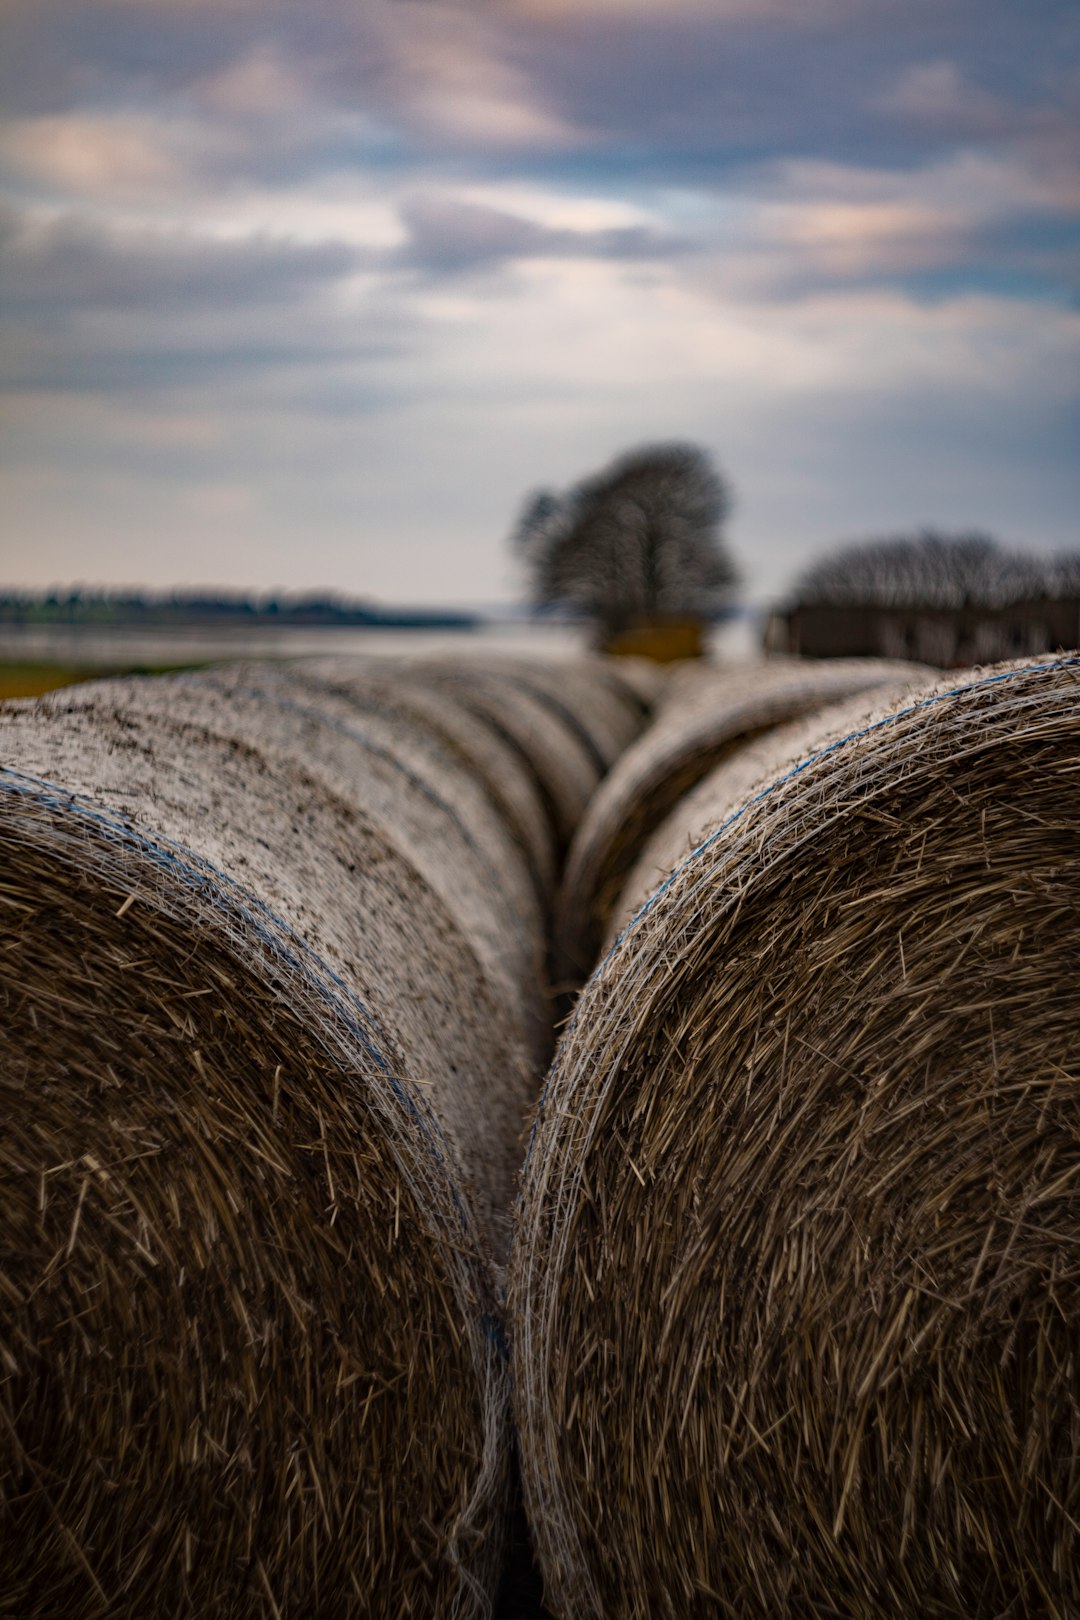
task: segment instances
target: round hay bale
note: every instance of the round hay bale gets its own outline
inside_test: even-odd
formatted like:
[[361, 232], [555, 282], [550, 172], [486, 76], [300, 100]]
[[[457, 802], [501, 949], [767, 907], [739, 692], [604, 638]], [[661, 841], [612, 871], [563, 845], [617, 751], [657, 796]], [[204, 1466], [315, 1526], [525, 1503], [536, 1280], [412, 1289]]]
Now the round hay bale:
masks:
[[[243, 664], [181, 679], [171, 702], [171, 717], [227, 733], [264, 752], [269, 749], [300, 761], [341, 796], [363, 805], [455, 918], [470, 941], [536, 1071], [542, 1070], [550, 1056], [551, 1036], [545, 990], [547, 919], [521, 852], [470, 769], [426, 732], [401, 723], [401, 718], [359, 708], [357, 696], [325, 688], [277, 665]], [[131, 687], [128, 700], [159, 707], [152, 682]], [[224, 720], [219, 695], [227, 696]]]
[[540, 698], [581, 741], [602, 776], [608, 771], [617, 759], [642, 731], [651, 710], [617, 673], [616, 660], [598, 656], [557, 662], [488, 655], [472, 666], [511, 682]]
[[637, 916], [587, 986], [548, 1080], [525, 1171], [510, 1271], [510, 1322], [524, 1487], [551, 1607], [560, 1616], [882, 1617], [1062, 1616], [1080, 1613], [1080, 1388], [1080, 1068], [1080, 858], [1076, 787], [1080, 761], [1080, 655], [957, 678], [819, 751], [761, 789], [702, 843]]
[[[205, 853], [301, 930], [303, 938], [371, 1005], [389, 1009], [403, 982], [402, 944], [410, 942], [408, 986], [399, 1013], [409, 1027], [402, 1037], [412, 1075], [455, 1074], [484, 1034], [455, 1016], [439, 989], [452, 956], [454, 982], [474, 986], [499, 1051], [497, 1096], [483, 1080], [446, 1083], [439, 1116], [467, 1173], [487, 1231], [505, 1247], [522, 1124], [534, 1099], [534, 1068], [523, 1042], [518, 971], [494, 962], [496, 950], [522, 957], [521, 978], [534, 974], [535, 937], [512, 944], [513, 918], [499, 939], [481, 894], [482, 863], [437, 799], [392, 760], [324, 721], [324, 714], [275, 706], [254, 688], [226, 689], [243, 671], [220, 670], [213, 675], [120, 680], [87, 684], [6, 714], [0, 739], [11, 732], [18, 713], [32, 717], [29, 729], [14, 745], [22, 769], [48, 776], [49, 754], [37, 752], [37, 734], [65, 749], [60, 766], [68, 764], [70, 734], [88, 734], [97, 776], [55, 775], [71, 792], [85, 792]], [[348, 887], [329, 883], [326, 850], [346, 853]], [[480, 1097], [489, 1116], [489, 1132], [475, 1135], [471, 1114]], [[383, 905], [362, 900], [363, 885], [371, 878]], [[442, 866], [430, 847], [438, 835], [446, 852]], [[384, 878], [401, 891], [393, 901], [384, 892]], [[144, 781], [142, 759], [152, 767]]]
[[541, 796], [558, 851], [564, 849], [603, 773], [594, 751], [582, 739], [579, 728], [557, 712], [549, 700], [527, 686], [484, 664], [447, 658], [439, 659], [423, 659], [425, 678], [496, 729], [505, 742], [514, 747], [532, 775]]
[[734, 668], [701, 663], [688, 666], [671, 677], [656, 719], [633, 746], [627, 749], [595, 793], [574, 835], [567, 858], [556, 908], [555, 953], [557, 976], [580, 983], [594, 965], [620, 893], [647, 840], [688, 791], [726, 757], [769, 728], [853, 692], [869, 689], [894, 675], [906, 673], [914, 680], [928, 678], [925, 669], [873, 660], [800, 661], [791, 658]]
[[910, 676], [894, 679], [767, 731], [742, 746], [685, 795], [647, 841], [624, 886], [610, 920], [604, 947], [605, 952], [661, 883], [734, 810], [747, 800], [758, 783], [782, 774], [785, 767], [808, 755], [823, 738], [846, 736], [860, 729], [867, 719], [913, 688]]
[[464, 764], [484, 790], [524, 854], [545, 909], [550, 907], [555, 871], [554, 838], [534, 771], [523, 760], [520, 749], [474, 712], [425, 679], [423, 666], [414, 661], [333, 657], [298, 661], [289, 666], [296, 678], [342, 692], [364, 710], [405, 721], [414, 732], [429, 736]]
[[604, 657], [603, 662], [611, 678], [632, 694], [647, 715], [651, 715], [664, 700], [671, 673], [670, 666], [659, 664], [650, 659], [634, 656]]
[[506, 1385], [491, 1248], [509, 1200], [529, 1075], [497, 992], [461, 924], [365, 807], [292, 758], [228, 732], [234, 698], [211, 692], [218, 713], [204, 724], [191, 683], [160, 681], [156, 714], [118, 682], [0, 711], [0, 811], [4, 846], [0, 1175], [4, 1322], [0, 1345], [0, 1518], [5, 1608], [21, 1617], [190, 1615], [488, 1614], [500, 1557], [507, 1488]]

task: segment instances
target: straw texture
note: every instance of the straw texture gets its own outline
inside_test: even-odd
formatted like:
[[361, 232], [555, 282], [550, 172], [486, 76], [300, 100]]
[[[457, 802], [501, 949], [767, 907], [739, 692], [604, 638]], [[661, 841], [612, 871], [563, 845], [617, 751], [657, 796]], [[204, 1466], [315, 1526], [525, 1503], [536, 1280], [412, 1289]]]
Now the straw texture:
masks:
[[628, 690], [644, 709], [651, 713], [663, 702], [671, 674], [670, 666], [658, 663], [646, 657], [618, 655], [603, 657], [595, 661], [607, 669], [609, 679], [623, 690]]
[[[424, 661], [425, 676], [435, 687], [494, 728], [505, 742], [514, 747], [530, 772], [540, 794], [559, 854], [564, 850], [609, 763], [595, 727], [577, 705], [553, 697], [547, 681], [512, 678], [498, 661], [471, 661], [435, 658]], [[569, 678], [573, 664], [559, 665], [560, 674]], [[640, 711], [633, 731], [640, 731], [644, 722]]]
[[638, 914], [587, 986], [549, 1078], [526, 1167], [511, 1265], [510, 1318], [524, 1486], [551, 1604], [559, 1616], [899, 1617], [1074, 1616], [1080, 1612], [1080, 1390], [1080, 1070], [1080, 822], [1080, 655], [965, 676], [900, 705], [765, 784], [697, 848]]
[[643, 700], [640, 691], [620, 673], [616, 659], [597, 657], [551, 662], [488, 655], [478, 668], [536, 696], [577, 736], [603, 775], [639, 734], [655, 703]]
[[556, 914], [556, 963], [559, 976], [580, 981], [594, 964], [625, 881], [651, 835], [691, 788], [733, 751], [771, 727], [854, 692], [871, 688], [896, 673], [926, 679], [928, 671], [874, 660], [832, 660], [809, 664], [791, 659], [732, 668], [710, 664], [690, 665], [671, 675], [655, 720], [634, 745], [626, 750], [590, 802], [574, 836], [566, 862]]
[[919, 685], [910, 674], [883, 682], [838, 703], [830, 703], [802, 717], [758, 734], [737, 748], [677, 804], [648, 840], [628, 877], [610, 919], [604, 954], [662, 881], [734, 811], [749, 799], [760, 782], [780, 775], [815, 749], [825, 738], [845, 736], [862, 728], [875, 713]]
[[[226, 697], [229, 734], [257, 748], [297, 759], [338, 795], [359, 800], [459, 924], [502, 1003], [514, 1037], [528, 1052], [533, 1069], [544, 1066], [551, 1053], [545, 992], [546, 913], [518, 844], [468, 764], [421, 728], [402, 723], [399, 717], [365, 708], [355, 689], [350, 695], [306, 682], [302, 673], [272, 665], [239, 665], [225, 671], [187, 678], [178, 685], [170, 705], [173, 715], [204, 725], [220, 725], [221, 696]], [[132, 690], [150, 699], [155, 714], [158, 700], [151, 686]]]
[[301, 660], [288, 667], [297, 679], [343, 693], [363, 711], [384, 716], [418, 736], [426, 736], [461, 762], [487, 795], [523, 853], [544, 906], [549, 908], [555, 875], [554, 837], [535, 772], [517, 744], [500, 734], [500, 730], [438, 688], [414, 660], [375, 658], [361, 660], [337, 657]]
[[497, 1264], [531, 1080], [519, 995], [536, 947], [534, 891], [456, 776], [433, 755], [360, 732], [351, 716], [235, 670], [203, 679], [104, 683], [0, 711], [4, 948], [0, 955], [2, 1026], [0, 1449], [1, 1609], [14, 1615], [487, 1615], [499, 1570], [507, 1489], [506, 1367], [496, 1315]]

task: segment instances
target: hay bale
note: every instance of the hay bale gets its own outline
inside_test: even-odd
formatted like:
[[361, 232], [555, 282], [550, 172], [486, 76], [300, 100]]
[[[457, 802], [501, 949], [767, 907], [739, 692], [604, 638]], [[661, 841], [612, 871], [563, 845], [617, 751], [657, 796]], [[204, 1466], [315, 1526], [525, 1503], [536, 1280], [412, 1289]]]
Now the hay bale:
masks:
[[502, 995], [465, 926], [347, 784], [266, 742], [238, 694], [165, 682], [104, 684], [0, 711], [0, 807], [4, 853], [2, 1232], [3, 1337], [0, 1341], [0, 1543], [4, 1550], [4, 1607], [20, 1617], [83, 1615], [488, 1614], [499, 1563], [507, 1479], [506, 1382], [498, 1329], [493, 1244], [509, 1198], [529, 1073]]
[[294, 678], [344, 693], [364, 711], [404, 721], [412, 733], [428, 736], [462, 762], [489, 798], [524, 855], [544, 906], [550, 906], [555, 873], [555, 852], [553, 834], [534, 771], [522, 757], [521, 749], [501, 735], [499, 730], [425, 678], [423, 666], [412, 660], [377, 658], [360, 659], [337, 657], [299, 660], [289, 666]]
[[510, 1322], [524, 1485], [550, 1603], [557, 1615], [625, 1617], [711, 1613], [734, 1618], [1078, 1614], [1080, 1226], [1080, 862], [1076, 788], [1080, 759], [1080, 655], [964, 676], [896, 708], [766, 785], [692, 854], [627, 930], [587, 987], [550, 1075], [524, 1175], [510, 1275]]
[[844, 737], [861, 728], [876, 712], [908, 693], [916, 683], [906, 674], [868, 689], [838, 703], [829, 704], [798, 719], [764, 732], [737, 749], [682, 799], [649, 838], [628, 877], [611, 916], [603, 949], [605, 953], [657, 888], [728, 815], [749, 799], [759, 782], [770, 780], [809, 754], [826, 737]]
[[[426, 679], [496, 729], [499, 735], [516, 750], [537, 784], [559, 852], [566, 847], [606, 767], [594, 743], [586, 739], [572, 702], [559, 704], [536, 683], [513, 679], [495, 663], [434, 657], [423, 661]], [[560, 674], [570, 676], [572, 663], [559, 665]]]
[[619, 674], [617, 659], [586, 657], [556, 662], [518, 657], [486, 655], [481, 661], [473, 660], [471, 665], [536, 695], [580, 740], [602, 776], [641, 732], [654, 706], [652, 702], [644, 702], [636, 688]]
[[928, 672], [912, 665], [890, 664], [880, 660], [837, 660], [808, 663], [791, 658], [734, 668], [701, 663], [680, 670], [670, 678], [657, 717], [636, 743], [625, 751], [593, 797], [573, 837], [556, 906], [555, 951], [557, 977], [579, 983], [593, 967], [621, 891], [646, 842], [686, 793], [731, 753], [770, 728], [851, 693], [870, 688], [898, 673], [925, 679]]
[[649, 658], [620, 655], [599, 660], [608, 671], [608, 677], [633, 696], [647, 714], [652, 714], [664, 700], [671, 672], [669, 666], [658, 664]]
[[[171, 705], [172, 718], [226, 732], [254, 748], [290, 755], [348, 801], [360, 803], [443, 903], [468, 938], [534, 1071], [542, 1070], [550, 1056], [551, 1037], [545, 989], [547, 917], [521, 851], [469, 766], [423, 729], [401, 724], [401, 717], [363, 708], [356, 687], [349, 694], [306, 681], [301, 673], [274, 665], [241, 664], [179, 680]], [[153, 683], [132, 683], [127, 701], [150, 705], [149, 718], [156, 720], [159, 703]], [[224, 722], [218, 695], [227, 695]]]

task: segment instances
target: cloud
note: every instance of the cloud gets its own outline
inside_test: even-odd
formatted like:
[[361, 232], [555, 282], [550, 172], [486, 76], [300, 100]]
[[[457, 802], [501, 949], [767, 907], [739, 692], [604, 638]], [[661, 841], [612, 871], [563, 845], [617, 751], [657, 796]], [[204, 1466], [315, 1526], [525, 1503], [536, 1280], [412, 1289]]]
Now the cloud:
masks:
[[294, 65], [286, 62], [277, 46], [265, 42], [224, 67], [207, 74], [196, 81], [189, 93], [209, 111], [231, 118], [257, 120], [291, 118], [313, 111], [314, 97], [313, 87]]
[[358, 251], [343, 243], [308, 245], [273, 240], [221, 241], [186, 233], [141, 230], [111, 231], [86, 217], [68, 216], [44, 222], [10, 211], [0, 214], [0, 243], [7, 261], [0, 302], [9, 314], [17, 310], [64, 310], [69, 316], [81, 310], [106, 309], [121, 311], [160, 309], [174, 315], [181, 309], [211, 310], [293, 302], [359, 268]]
[[[5, 331], [0, 380], [10, 391], [64, 391], [106, 395], [126, 392], [151, 397], [236, 389], [249, 408], [257, 390], [270, 395], [283, 377], [310, 391], [310, 375], [321, 376], [331, 393], [342, 368], [391, 366], [408, 348], [420, 322], [371, 271], [384, 253], [333, 239], [308, 243], [267, 236], [224, 238], [183, 230], [103, 223], [98, 216], [0, 210], [0, 249], [6, 265], [0, 302]], [[371, 377], [370, 386], [352, 383], [351, 408], [362, 409], [365, 393], [386, 397], [388, 380]]]
[[661, 9], [618, 0], [584, 0], [570, 8], [549, 0], [367, 0], [363, 6], [272, 0], [206, 6], [145, 0], [109, 5], [100, 0], [23, 0], [17, 7], [22, 61], [0, 63], [0, 90], [9, 108], [36, 102], [42, 115], [102, 112], [191, 124], [184, 150], [205, 172], [291, 177], [377, 161], [445, 166], [458, 159], [506, 176], [524, 161], [550, 175], [677, 179], [708, 162], [717, 174], [799, 151], [806, 157], [891, 163], [919, 162], [966, 139], [1054, 139], [1062, 153], [1076, 126], [1075, 105], [1060, 71], [1071, 55], [1067, 9], [1045, 0], [1037, 29], [1006, 0], [822, 0], [677, 0]]
[[0, 161], [19, 178], [70, 194], [86, 196], [158, 194], [177, 185], [185, 176], [185, 165], [176, 153], [168, 128], [158, 119], [121, 114], [85, 114], [11, 120], [0, 127]]
[[1009, 124], [1009, 109], [994, 97], [966, 79], [954, 62], [946, 59], [907, 65], [893, 83], [875, 98], [876, 107], [883, 112], [942, 133], [967, 136], [1000, 133]]
[[1023, 297], [1060, 297], [1075, 285], [1075, 248], [1080, 235], [1080, 208], [1073, 199], [1073, 180], [1023, 159], [971, 151], [916, 169], [882, 169], [795, 158], [752, 169], [712, 192], [681, 192], [677, 201], [684, 230], [698, 241], [698, 253], [683, 260], [687, 275], [710, 280], [720, 296], [791, 300], [822, 290], [889, 287], [922, 299], [990, 289]]
[[[815, 28], [849, 18], [857, 8], [852, 0], [669, 0], [663, 11], [666, 18], [703, 18], [711, 23], [752, 22], [759, 26], [786, 24], [797, 29]], [[655, 4], [648, 0], [512, 0], [507, 8], [512, 15], [562, 23], [598, 19], [619, 22], [657, 15]]]
[[286, 186], [337, 172], [380, 168], [395, 147], [394, 131], [359, 112], [303, 98], [308, 92], [299, 74], [279, 75], [273, 56], [259, 55], [192, 83], [149, 108], [85, 109], [0, 120], [0, 175], [19, 192], [120, 207], [143, 206], [157, 214], [210, 207], [226, 186], [231, 195], [244, 183]]
[[514, 61], [510, 43], [498, 27], [498, 12], [479, 12], [473, 7], [440, 0], [411, 0], [408, 5], [383, 14], [379, 37], [384, 54], [383, 69], [372, 89], [383, 105], [391, 97], [410, 127], [435, 138], [449, 138], [464, 147], [501, 152], [570, 147], [579, 141], [582, 135], [551, 107], [544, 94], [542, 81]]
[[451, 274], [514, 261], [554, 258], [575, 259], [660, 260], [680, 250], [675, 237], [638, 225], [592, 229], [551, 228], [512, 212], [435, 194], [407, 200], [400, 211], [410, 236], [394, 257], [394, 262], [439, 274]]
[[[1034, 13], [1007, 0], [642, 0], [311, 0], [5, 0], [13, 45], [0, 61], [0, 162], [13, 202], [0, 216], [9, 487], [29, 566], [51, 569], [92, 541], [120, 577], [196, 574], [325, 583], [407, 595], [409, 573], [457, 596], [500, 577], [501, 537], [524, 488], [568, 483], [630, 442], [682, 435], [713, 445], [741, 491], [738, 534], [761, 578], [809, 538], [922, 520], [994, 521], [991, 497], [1011, 524], [1072, 524], [1077, 492], [1062, 428], [1074, 406], [1077, 83], [1073, 6], [1041, 0]], [[133, 548], [147, 532], [160, 535], [160, 554]]]
[[[524, 491], [537, 483], [567, 484], [630, 442], [679, 434], [711, 446], [736, 483], [740, 499], [733, 541], [758, 592], [780, 587], [777, 569], [796, 566], [806, 548], [848, 534], [926, 521], [980, 522], [1018, 538], [1066, 543], [1075, 484], [1062, 442], [1062, 402], [1076, 395], [1071, 363], [1077, 318], [982, 297], [928, 309], [896, 294], [821, 295], [781, 308], [744, 301], [718, 305], [671, 274], [612, 262], [545, 260], [528, 265], [525, 286], [507, 283], [469, 295], [423, 294], [426, 327], [384, 357], [336, 348], [334, 330], [306, 317], [292, 356], [234, 372], [189, 364], [166, 393], [53, 394], [38, 408], [24, 397], [14, 405], [7, 463], [24, 471], [8, 489], [14, 532], [38, 537], [38, 566], [50, 577], [84, 577], [94, 569], [52, 561], [94, 535], [108, 557], [110, 529], [153, 536], [141, 552], [115, 556], [113, 578], [321, 582], [398, 597], [419, 577], [432, 597], [489, 596], [503, 566], [502, 538]], [[222, 487], [253, 491], [253, 512], [241, 525], [198, 492]], [[234, 361], [257, 327], [220, 326]], [[29, 481], [33, 464], [48, 472], [48, 490]], [[381, 318], [365, 335], [394, 330]]]

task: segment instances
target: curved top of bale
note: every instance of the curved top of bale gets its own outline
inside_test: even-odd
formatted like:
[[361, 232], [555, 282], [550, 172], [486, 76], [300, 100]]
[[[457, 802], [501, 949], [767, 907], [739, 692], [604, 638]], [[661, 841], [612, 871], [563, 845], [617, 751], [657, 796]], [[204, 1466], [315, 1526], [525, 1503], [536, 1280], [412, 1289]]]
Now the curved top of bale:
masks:
[[[306, 683], [301, 675], [274, 665], [243, 664], [178, 679], [169, 705], [173, 716], [219, 728], [261, 749], [292, 755], [343, 797], [361, 804], [454, 916], [469, 939], [488, 980], [503, 999], [507, 1017], [538, 1068], [550, 1054], [550, 1035], [544, 995], [545, 918], [521, 851], [470, 769], [422, 730], [402, 725], [399, 718], [362, 710], [351, 695]], [[158, 702], [151, 683], [131, 688], [129, 700]]]
[[[380, 1014], [410, 1075], [417, 1078], [475, 1184], [477, 1197], [501, 1219], [513, 1181], [516, 1137], [532, 1085], [502, 984], [492, 984], [470, 934], [414, 864], [408, 840], [363, 800], [375, 788], [372, 774], [356, 788], [319, 767], [317, 728], [310, 728], [311, 761], [292, 752], [273, 724], [258, 738], [259, 706], [236, 694], [203, 690], [188, 676], [95, 682], [0, 710], [0, 756], [29, 776], [60, 783], [69, 799], [91, 799], [197, 853], [258, 895], [366, 1005], [404, 1009], [399, 1028], [388, 1010]], [[473, 1115], [482, 1102], [486, 1129], [478, 1134]]]
[[608, 949], [657, 887], [729, 813], [750, 798], [757, 785], [782, 774], [785, 767], [806, 756], [823, 739], [847, 736], [913, 687], [911, 678], [895, 678], [762, 733], [720, 764], [678, 803], [649, 839], [628, 877], [612, 916], [605, 945]]
[[602, 776], [640, 733], [651, 709], [612, 668], [614, 660], [597, 656], [554, 661], [489, 655], [471, 662], [471, 666], [506, 679], [538, 696], [580, 739]]
[[520, 747], [503, 737], [496, 727], [425, 678], [423, 667], [414, 660], [334, 657], [303, 659], [288, 666], [299, 678], [341, 691], [366, 711], [406, 719], [417, 731], [434, 737], [467, 766], [493, 803], [527, 858], [539, 896], [547, 908], [554, 879], [555, 859], [553, 836], [535, 773], [522, 757]]
[[156, 714], [118, 682], [0, 711], [0, 794], [9, 934], [0, 958], [5, 1000], [4, 1268], [7, 1279], [6, 1464], [16, 1483], [3, 1504], [7, 1596], [25, 1616], [77, 1613], [336, 1613], [354, 1605], [388, 1616], [435, 1601], [477, 1616], [487, 1612], [498, 1552], [504, 1469], [503, 1376], [492, 1324], [494, 1288], [485, 1228], [508, 1195], [525, 1068], [465, 933], [374, 818], [297, 762], [199, 719], [189, 688], [161, 680]]
[[576, 832], [567, 858], [556, 914], [556, 947], [562, 970], [582, 978], [593, 965], [624, 884], [646, 841], [681, 798], [730, 752], [771, 727], [854, 691], [864, 690], [897, 675], [909, 674], [913, 681], [928, 677], [920, 667], [875, 660], [833, 660], [810, 663], [791, 659], [733, 668], [706, 664], [683, 669], [672, 676], [657, 719], [623, 755], [596, 792]]
[[823, 747], [757, 791], [701, 844], [638, 914], [586, 987], [548, 1080], [525, 1172], [511, 1263], [510, 1310], [523, 1477], [544, 1576], [558, 1611], [608, 1619], [695, 1612], [704, 1592], [718, 1615], [788, 1617], [827, 1612], [945, 1616], [1078, 1611], [1075, 1351], [1080, 1320], [1080, 1277], [1074, 1236], [1079, 1218], [1080, 848], [1076, 834], [1076, 776], [1080, 752], [1080, 655], [956, 677]]
[[497, 729], [503, 740], [515, 748], [531, 772], [539, 790], [557, 845], [564, 847], [582, 815], [602, 773], [594, 751], [581, 739], [580, 728], [558, 713], [548, 698], [492, 668], [449, 658], [423, 660], [425, 678]]
[[599, 655], [598, 660], [607, 669], [609, 679], [630, 693], [646, 713], [652, 713], [663, 700], [670, 675], [670, 666], [657, 663], [652, 659], [636, 656], [611, 656]]

